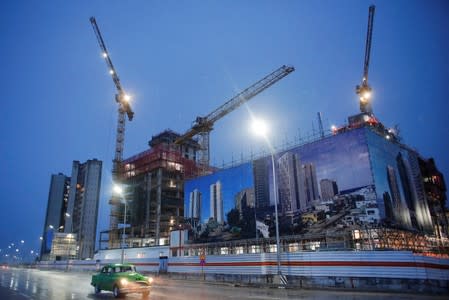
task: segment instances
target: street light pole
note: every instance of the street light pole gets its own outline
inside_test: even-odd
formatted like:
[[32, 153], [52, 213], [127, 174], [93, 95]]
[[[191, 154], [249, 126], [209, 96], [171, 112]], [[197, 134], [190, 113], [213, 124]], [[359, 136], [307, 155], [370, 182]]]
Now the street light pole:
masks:
[[272, 150], [271, 155], [272, 164], [273, 180], [274, 199], [275, 205], [275, 221], [276, 237], [276, 241], [277, 261], [277, 274], [281, 276], [280, 259], [280, 246], [279, 231], [278, 210], [277, 188], [276, 181], [275, 162], [274, 157], [274, 153]]
[[120, 197], [124, 202], [124, 213], [123, 226], [122, 233], [121, 252], [121, 261], [122, 265], [124, 263], [124, 259], [125, 253], [124, 254], [125, 234], [126, 217], [127, 209], [127, 202], [125, 196], [124, 196], [122, 187], [119, 185], [114, 185], [113, 190], [116, 194], [120, 196]]
[[123, 223], [122, 238], [122, 243], [121, 260], [121, 264], [125, 263], [124, 262], [124, 252], [125, 234], [126, 216], [127, 206], [126, 199], [122, 198], [124, 201], [124, 219]]
[[125, 241], [125, 230], [126, 220], [127, 206], [127, 202], [125, 197], [123, 191], [122, 187], [119, 185], [114, 185], [113, 190], [116, 194], [120, 196], [120, 197], [124, 202], [124, 211], [123, 226], [122, 233], [121, 252], [121, 262], [123, 265], [124, 261], [125, 251], [124, 247]]

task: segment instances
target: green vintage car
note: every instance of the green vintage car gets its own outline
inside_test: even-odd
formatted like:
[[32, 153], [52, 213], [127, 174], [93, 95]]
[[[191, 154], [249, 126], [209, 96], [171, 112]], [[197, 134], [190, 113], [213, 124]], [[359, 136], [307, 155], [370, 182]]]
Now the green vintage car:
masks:
[[153, 278], [142, 275], [136, 272], [135, 266], [131, 264], [108, 264], [103, 267], [99, 273], [92, 276], [91, 284], [95, 289], [95, 293], [98, 294], [103, 290], [112, 291], [115, 298], [118, 298], [129, 293], [141, 293], [144, 298], [148, 297], [150, 293], [151, 285]]

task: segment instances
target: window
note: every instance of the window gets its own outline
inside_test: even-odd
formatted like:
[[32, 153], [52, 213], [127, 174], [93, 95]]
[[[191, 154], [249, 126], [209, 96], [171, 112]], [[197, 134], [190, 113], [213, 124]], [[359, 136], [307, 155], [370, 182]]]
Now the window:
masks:
[[253, 253], [260, 253], [260, 246], [258, 245], [252, 245], [251, 248], [250, 252]]
[[297, 243], [290, 243], [289, 246], [289, 252], [295, 252], [299, 251], [299, 244]]
[[120, 267], [120, 272], [135, 272], [135, 268], [131, 266], [124, 266]]
[[243, 254], [244, 252], [244, 247], [242, 246], [238, 246], [240, 247], [236, 247], [235, 250], [235, 254]]

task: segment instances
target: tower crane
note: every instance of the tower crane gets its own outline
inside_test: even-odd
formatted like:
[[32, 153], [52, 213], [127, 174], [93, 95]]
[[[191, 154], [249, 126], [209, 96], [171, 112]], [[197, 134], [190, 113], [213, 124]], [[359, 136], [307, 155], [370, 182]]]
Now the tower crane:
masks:
[[371, 5], [369, 8], [368, 25], [367, 32], [365, 49], [364, 68], [363, 76], [361, 85], [356, 85], [356, 93], [359, 97], [360, 103], [360, 109], [362, 113], [372, 114], [371, 99], [371, 94], [372, 90], [368, 83], [368, 73], [370, 58], [371, 46], [373, 27], [373, 23], [375, 10], [375, 6]]
[[182, 135], [175, 140], [175, 144], [180, 144], [184, 141], [197, 135], [199, 136], [199, 145], [200, 145], [198, 162], [202, 168], [208, 167], [210, 160], [210, 144], [209, 139], [210, 133], [213, 129], [214, 123], [240, 106], [261, 92], [269, 87], [295, 70], [293, 66], [286, 66], [284, 65], [279, 68], [239, 93], [222, 105], [204, 117], [198, 116], [194, 122], [193, 126]]
[[120, 80], [111, 60], [105, 44], [98, 26], [94, 17], [90, 17], [90, 21], [96, 36], [104, 58], [107, 65], [113, 81], [115, 85], [117, 92], [115, 96], [115, 101], [119, 104], [118, 111], [118, 120], [117, 125], [116, 136], [115, 153], [113, 161], [113, 168], [112, 172], [113, 180], [116, 181], [120, 166], [123, 159], [123, 153], [125, 134], [125, 112], [127, 116], [129, 121], [132, 121], [134, 113], [130, 105], [130, 96], [126, 94], [120, 82]]

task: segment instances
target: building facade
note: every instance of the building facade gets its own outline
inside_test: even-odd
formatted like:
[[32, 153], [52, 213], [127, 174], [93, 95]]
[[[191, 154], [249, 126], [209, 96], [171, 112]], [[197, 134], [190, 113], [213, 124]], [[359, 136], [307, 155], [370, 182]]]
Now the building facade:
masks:
[[73, 160], [71, 178], [63, 174], [52, 175], [48, 200], [46, 216], [43, 233], [40, 259], [43, 260], [79, 259], [92, 258], [94, 254], [95, 246], [98, 212], [102, 167], [102, 162], [96, 159], [82, 163]]
[[95, 250], [96, 234], [100, 191], [102, 170], [102, 161], [95, 159], [91, 159], [82, 164], [78, 161], [73, 161], [71, 179], [70, 184], [71, 188], [68, 201], [68, 212], [67, 223], [64, 232], [77, 235], [78, 259], [92, 258]]
[[220, 181], [218, 181], [215, 183], [210, 185], [210, 215], [217, 223], [222, 224], [224, 220], [223, 213], [223, 204], [222, 189], [222, 185]]
[[[196, 141], [189, 139], [180, 144], [174, 144], [181, 135], [170, 130], [166, 130], [154, 136], [148, 143], [150, 148], [124, 160], [118, 174], [118, 180], [124, 191], [123, 200], [127, 201], [127, 211], [126, 224], [124, 224], [124, 207], [123, 202], [113, 198], [110, 202], [111, 208], [109, 230], [100, 232], [100, 249], [120, 248], [122, 231], [118, 224], [125, 227], [125, 246], [136, 247], [164, 245], [168, 244], [171, 230], [178, 228], [191, 213], [195, 213], [204, 203], [192, 202], [192, 212], [189, 206], [184, 208], [184, 189], [183, 182], [186, 177], [192, 177], [197, 175], [199, 171], [195, 161], [199, 146]], [[199, 205], [195, 211], [194, 207], [195, 203]], [[202, 191], [202, 195], [210, 193]], [[197, 216], [202, 217], [202, 213]]]
[[316, 168], [314, 164], [312, 163], [307, 163], [302, 166], [302, 167], [304, 175], [305, 187], [305, 192], [306, 196], [305, 207], [309, 207], [313, 201], [319, 200], [318, 186], [317, 181]]
[[338, 194], [338, 187], [336, 181], [329, 179], [323, 179], [320, 181], [321, 199], [321, 200], [325, 201], [331, 199]]
[[256, 159], [252, 165], [253, 169], [253, 173], [255, 177], [254, 182], [254, 189], [256, 206], [259, 208], [266, 208], [270, 206], [269, 185], [269, 181], [268, 174], [269, 166], [271, 166], [271, 162], [269, 162], [265, 159]]
[[51, 176], [51, 179], [45, 219], [42, 237], [40, 260], [49, 260], [52, 247], [53, 240], [55, 233], [64, 231], [70, 188], [70, 177], [60, 173]]
[[307, 183], [306, 183], [304, 170], [301, 165], [298, 155], [288, 152], [278, 158], [278, 170], [277, 175], [279, 200], [281, 211], [285, 214], [293, 215], [295, 213], [299, 211], [306, 211], [308, 205], [306, 194], [306, 189]]

